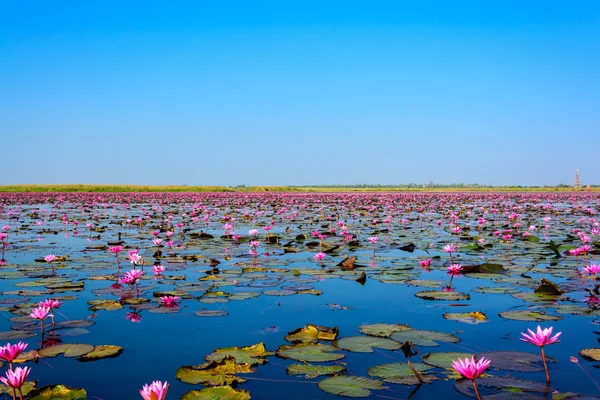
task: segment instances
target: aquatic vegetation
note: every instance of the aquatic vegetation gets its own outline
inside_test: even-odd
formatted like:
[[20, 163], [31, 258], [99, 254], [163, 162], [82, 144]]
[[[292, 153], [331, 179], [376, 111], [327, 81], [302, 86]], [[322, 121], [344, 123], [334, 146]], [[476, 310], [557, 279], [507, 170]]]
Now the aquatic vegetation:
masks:
[[[274, 396], [323, 398], [332, 396], [406, 398], [417, 392], [424, 397], [535, 398], [553, 392], [557, 399], [577, 398], [576, 390], [593, 399], [600, 355], [593, 325], [600, 324], [599, 295], [595, 280], [600, 252], [599, 223], [594, 218], [600, 208], [600, 197], [594, 193], [484, 193], [440, 194], [266, 193], [8, 193], [0, 194], [0, 239], [3, 253], [0, 271], [0, 308], [5, 316], [0, 337], [13, 343], [0, 348], [0, 358], [9, 370], [22, 363], [34, 363], [36, 382], [23, 382], [23, 399], [74, 399], [90, 397], [118, 399], [135, 397], [148, 377], [178, 377], [167, 385], [170, 399], [247, 399]], [[572, 339], [555, 348], [554, 359], [543, 352], [557, 335], [530, 331], [523, 335], [527, 345], [516, 339], [531, 321], [553, 324]], [[129, 377], [118, 385], [107, 385], [111, 374]], [[565, 355], [580, 353], [582, 363], [565, 363]], [[154, 392], [148, 386], [147, 396], [167, 396], [166, 390]], [[540, 346], [540, 353], [524, 352], [529, 344]], [[483, 360], [492, 360], [483, 374], [470, 374], [481, 370]], [[555, 388], [549, 388], [549, 366], [553, 371]], [[8, 385], [0, 393], [13, 394]], [[131, 266], [122, 272], [121, 261]], [[548, 375], [543, 385], [542, 370]]]

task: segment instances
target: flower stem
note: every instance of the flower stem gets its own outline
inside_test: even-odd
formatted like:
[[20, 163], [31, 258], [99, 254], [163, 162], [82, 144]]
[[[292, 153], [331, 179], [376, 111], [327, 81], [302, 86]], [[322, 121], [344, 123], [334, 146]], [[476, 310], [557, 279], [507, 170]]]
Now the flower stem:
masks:
[[550, 386], [550, 378], [546, 360], [544, 348], [545, 347], [541, 346], [541, 354], [544, 367], [546, 376], [546, 382], [547, 386]]
[[472, 379], [472, 383], [475, 393], [477, 400], [481, 400], [481, 398], [477, 388], [477, 386], [474, 379]]

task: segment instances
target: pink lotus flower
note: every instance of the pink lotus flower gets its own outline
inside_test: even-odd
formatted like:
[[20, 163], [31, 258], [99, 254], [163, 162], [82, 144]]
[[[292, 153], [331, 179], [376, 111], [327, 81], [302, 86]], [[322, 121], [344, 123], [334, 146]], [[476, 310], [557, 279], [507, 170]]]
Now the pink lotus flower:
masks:
[[491, 363], [491, 360], [486, 359], [483, 357], [478, 361], [476, 363], [473, 356], [470, 361], [467, 357], [463, 360], [459, 358], [459, 359], [455, 361], [453, 359], [452, 368], [466, 379], [473, 380], [477, 378], [488, 368]]
[[251, 240], [249, 243], [251, 247], [255, 249], [260, 246], [260, 241], [256, 240]]
[[584, 271], [589, 274], [591, 275], [595, 275], [599, 273], [600, 271], [600, 265], [589, 265], [585, 267], [584, 266]]
[[140, 270], [131, 270], [126, 273], [125, 274], [120, 280], [122, 283], [130, 285], [136, 284], [139, 279], [144, 275], [144, 272]]
[[471, 380], [477, 399], [481, 400], [475, 381], [489, 366], [491, 362], [483, 357], [478, 361], [476, 363], [474, 357], [472, 357], [470, 361], [467, 357], [463, 360], [459, 359], [452, 362], [452, 368], [458, 372], [462, 376], [467, 379]]
[[429, 268], [431, 264], [432, 260], [433, 259], [427, 259], [423, 260], [420, 260], [419, 263], [421, 267]]
[[124, 246], [120, 245], [116, 245], [118, 246], [112, 246], [108, 248], [109, 251], [115, 254], [117, 254], [124, 250]]
[[164, 296], [162, 297], [161, 298], [161, 303], [163, 306], [170, 307], [174, 307], [178, 306], [177, 302], [179, 301], [180, 297], [178, 296]]
[[462, 274], [462, 266], [459, 264], [452, 264], [446, 268], [447, 270], [447, 274], [451, 275], [453, 277]]
[[153, 240], [153, 242], [157, 247], [161, 245], [162, 243], [162, 239], [157, 238]]
[[140, 394], [144, 400], [165, 400], [168, 392], [169, 386], [168, 382], [166, 381], [163, 383], [159, 381], [155, 381], [150, 385], [144, 385], [142, 390], [140, 390]]
[[50, 264], [56, 260], [56, 256], [53, 254], [49, 254], [44, 257], [44, 259], [47, 263], [51, 263]]
[[321, 261], [326, 257], [326, 254], [322, 252], [320, 252], [314, 255], [314, 259], [320, 262]]
[[377, 237], [369, 237], [369, 239], [368, 239], [373, 245], [379, 241], [379, 238]]
[[12, 345], [8, 343], [4, 346], [0, 346], [0, 359], [5, 361], [11, 363], [25, 350], [28, 345], [20, 341], [19, 343]]
[[63, 303], [61, 301], [54, 299], [47, 299], [38, 303], [40, 307], [46, 307], [52, 309], [56, 309], [61, 307]]
[[542, 347], [546, 345], [552, 344], [560, 342], [558, 339], [562, 332], [558, 333], [552, 337], [551, 335], [552, 333], [553, 327], [547, 328], [542, 330], [540, 326], [537, 327], [537, 332], [535, 333], [528, 328], [528, 333], [520, 333], [524, 337], [519, 340], [526, 342]]
[[42, 320], [46, 318], [50, 312], [51, 310], [49, 307], [41, 306], [32, 309], [32, 313], [28, 315], [32, 318]]
[[258, 235], [258, 229], [253, 229], [249, 230], [248, 234], [250, 235], [248, 236], [254, 236]]
[[6, 371], [6, 377], [0, 377], [0, 381], [6, 385], [14, 389], [18, 389], [20, 391], [28, 376], [32, 368], [26, 367], [17, 367], [14, 371], [10, 369]]
[[157, 276], [161, 275], [166, 269], [164, 266], [160, 265], [154, 265], [152, 269], [153, 273]]
[[450, 253], [456, 252], [457, 248], [457, 246], [453, 244], [450, 244], [445, 246], [444, 245], [443, 249], [445, 252]]
[[544, 346], [560, 342], [558, 338], [561, 334], [561, 332], [557, 333], [556, 335], [552, 336], [553, 327], [547, 328], [542, 330], [539, 324], [535, 333], [532, 330], [528, 329], [528, 333], [520, 333], [524, 337], [519, 340], [536, 345], [540, 347], [541, 355], [545, 371], [546, 377], [546, 382], [549, 387], [550, 384], [550, 378], [545, 355]]
[[142, 318], [141, 315], [135, 312], [128, 312], [125, 317], [128, 321], [135, 323], [137, 323], [141, 322]]

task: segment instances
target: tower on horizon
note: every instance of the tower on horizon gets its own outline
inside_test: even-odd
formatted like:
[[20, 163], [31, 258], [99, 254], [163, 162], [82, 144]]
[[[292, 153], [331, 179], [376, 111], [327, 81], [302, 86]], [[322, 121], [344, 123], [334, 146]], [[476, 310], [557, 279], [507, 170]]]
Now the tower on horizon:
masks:
[[579, 174], [579, 170], [577, 168], [576, 173], [576, 177], [574, 183], [574, 187], [577, 188], [581, 188], [581, 183]]

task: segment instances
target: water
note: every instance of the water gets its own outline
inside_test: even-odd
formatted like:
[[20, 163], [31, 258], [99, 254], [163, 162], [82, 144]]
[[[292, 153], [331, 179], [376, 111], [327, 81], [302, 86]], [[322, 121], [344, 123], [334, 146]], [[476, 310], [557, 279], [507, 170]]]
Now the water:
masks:
[[[89, 362], [59, 356], [28, 363], [33, 370], [29, 378], [41, 385], [59, 384], [86, 389], [89, 399], [136, 399], [142, 384], [165, 379], [171, 384], [168, 399], [178, 399], [188, 391], [204, 387], [180, 382], [174, 377], [179, 366], [202, 364], [206, 355], [221, 347], [246, 346], [263, 342], [270, 352], [289, 344], [284, 338], [288, 331], [310, 324], [339, 327], [339, 337], [358, 336], [360, 325], [377, 323], [406, 324], [416, 329], [453, 333], [461, 339], [459, 343], [441, 343], [436, 347], [417, 346], [418, 357], [430, 352], [481, 352], [506, 350], [538, 353], [537, 347], [519, 340], [520, 332], [537, 326], [537, 322], [507, 320], [497, 314], [510, 310], [537, 309], [564, 319], [540, 324], [563, 332], [560, 343], [547, 347], [547, 354], [559, 362], [551, 365], [552, 387], [559, 391], [599, 395], [595, 382], [599, 377], [597, 364], [580, 358], [580, 349], [597, 347], [596, 310], [586, 315], [558, 314], [560, 304], [587, 306], [583, 301], [592, 282], [575, 273], [578, 263], [574, 256], [555, 259], [548, 247], [549, 240], [573, 246], [582, 244], [572, 229], [584, 230], [594, 243], [599, 239], [590, 233], [595, 225], [588, 210], [598, 209], [598, 196], [512, 195], [232, 195], [190, 194], [104, 195], [68, 194], [59, 203], [50, 195], [4, 195], [0, 225], [11, 224], [0, 286], [1, 300], [17, 298], [28, 312], [34, 303], [49, 297], [74, 296], [56, 312], [56, 320], [90, 320], [95, 323], [81, 336], [59, 336], [63, 343], [110, 344], [124, 347], [124, 352], [118, 357]], [[212, 304], [200, 302], [205, 291], [189, 292], [175, 313], [154, 313], [144, 308], [141, 323], [132, 323], [125, 318], [131, 307], [125, 303], [123, 309], [90, 311], [88, 301], [100, 299], [118, 300], [126, 291], [108, 293], [106, 289], [117, 280], [117, 267], [113, 253], [88, 248], [116, 240], [119, 231], [128, 247], [139, 247], [148, 265], [154, 263], [153, 231], [170, 212], [175, 225], [181, 221], [189, 231], [183, 237], [175, 226], [173, 254], [199, 256], [196, 262], [170, 263], [167, 256], [160, 260], [168, 276], [185, 276], [185, 280], [154, 279], [149, 266], [145, 266], [145, 279], [139, 283], [140, 295], [159, 307], [153, 292], [173, 290], [187, 283], [223, 284], [212, 291], [262, 293], [256, 298]], [[509, 275], [480, 279], [474, 275], [454, 278], [453, 289], [470, 295], [469, 301], [427, 301], [413, 295], [433, 288], [410, 286], [406, 280], [440, 280], [440, 291], [450, 280], [444, 269], [449, 256], [440, 249], [449, 242], [464, 246], [475, 242], [450, 233], [449, 212], [460, 213], [457, 225], [476, 228], [479, 215], [488, 221], [481, 235], [493, 247], [482, 250], [459, 250], [453, 257], [460, 264], [501, 263]], [[327, 377], [310, 379], [287, 375], [285, 366], [299, 362], [272, 356], [252, 373], [239, 375], [249, 380], [238, 385], [255, 399], [332, 399], [340, 397], [321, 391], [316, 384]], [[431, 372], [441, 379], [420, 387], [386, 383], [383, 390], [374, 390], [371, 397], [401, 399], [464, 398], [441, 368]], [[49, 279], [50, 268], [33, 260], [49, 254], [68, 255], [70, 261], [56, 264], [55, 277], [85, 284], [82, 291], [35, 295], [6, 294], [15, 290], [44, 289], [40, 287], [14, 287], [15, 283]], [[484, 294], [472, 290], [478, 287], [511, 286], [528, 293], [543, 276], [557, 283], [566, 291], [560, 301], [527, 302], [506, 294]], [[406, 361], [401, 351], [377, 350], [367, 354], [343, 351], [348, 375], [368, 377], [367, 370], [376, 365]], [[324, 243], [341, 246], [324, 260], [326, 268], [335, 271], [325, 274], [312, 257], [319, 249], [305, 247], [314, 229], [323, 232], [336, 227], [338, 235], [326, 238]], [[267, 245], [261, 226], [275, 220], [271, 234], [279, 235], [283, 244], [304, 233], [308, 240], [292, 244], [299, 252], [285, 254], [281, 244]], [[444, 319], [443, 313], [483, 311], [490, 322], [473, 325]], [[314, 287], [322, 295], [267, 296], [262, 291], [297, 285]], [[494, 376], [513, 376], [544, 384], [544, 373], [490, 369]], [[237, 217], [234, 230], [243, 237], [239, 244], [221, 238], [225, 215]], [[248, 253], [247, 230], [259, 227], [260, 255], [255, 261]], [[349, 247], [340, 237], [336, 221], [346, 221], [349, 232], [359, 236], [361, 247]], [[16, 326], [9, 319], [21, 314], [10, 305], [3, 305], [0, 331], [7, 332]], [[362, 267], [346, 272], [335, 266], [346, 255], [356, 255]], [[506, 277], [517, 278], [533, 264], [536, 268], [527, 274], [532, 285], [506, 283]], [[539, 226], [537, 243], [519, 237], [531, 223]], [[207, 260], [212, 257], [222, 261], [213, 281], [198, 281], [212, 274]], [[491, 233], [497, 229], [511, 229], [516, 237], [505, 243]], [[224, 317], [198, 317], [193, 313], [202, 309], [227, 311]], [[23, 339], [32, 350], [40, 347], [40, 329], [33, 329], [37, 336]], [[514, 229], [505, 212], [516, 211], [523, 226]], [[212, 240], [192, 240], [190, 234], [201, 230], [215, 236]], [[397, 243], [414, 242], [418, 248], [412, 253], [397, 249]], [[95, 227], [106, 227], [106, 232], [89, 232], [85, 226], [96, 214]], [[419, 267], [418, 261], [435, 255], [430, 272]], [[386, 223], [372, 224], [372, 219], [382, 220], [392, 216], [391, 231], [383, 233]], [[124, 221], [145, 217], [148, 210], [150, 218], [142, 227]], [[130, 269], [125, 250], [120, 256], [122, 273]], [[367, 237], [379, 236], [375, 257]], [[368, 272], [365, 285], [355, 282], [360, 271]], [[591, 379], [568, 359], [575, 355]], [[398, 278], [394, 283], [383, 283], [381, 274]], [[542, 229], [546, 217], [551, 216], [550, 229]], [[77, 236], [73, 232], [73, 220], [80, 221]], [[483, 214], [481, 206], [501, 212]], [[58, 234], [41, 234], [41, 229], [56, 230]], [[41, 209], [48, 210], [39, 217], [30, 212]], [[199, 219], [194, 223], [191, 218], [194, 208]], [[472, 237], [480, 235], [476, 229], [469, 230]], [[211, 215], [207, 226], [201, 216]], [[428, 253], [420, 250], [433, 243]], [[17, 280], [9, 273], [19, 271]], [[91, 280], [101, 276], [112, 280]], [[254, 217], [243, 219], [247, 211]], [[60, 219], [66, 214], [68, 225]]]

